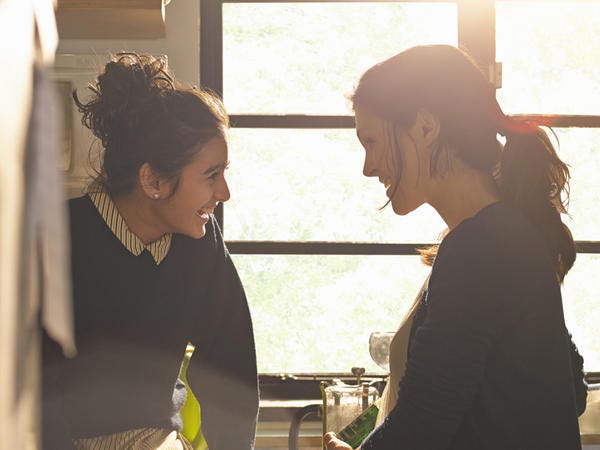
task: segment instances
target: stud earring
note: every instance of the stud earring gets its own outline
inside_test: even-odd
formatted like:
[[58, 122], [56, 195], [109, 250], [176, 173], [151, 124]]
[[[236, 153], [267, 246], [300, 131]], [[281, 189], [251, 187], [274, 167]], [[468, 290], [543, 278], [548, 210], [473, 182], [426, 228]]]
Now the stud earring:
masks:
[[157, 200], [161, 197], [160, 196], [158, 193], [154, 193], [153, 196], [154, 199]]

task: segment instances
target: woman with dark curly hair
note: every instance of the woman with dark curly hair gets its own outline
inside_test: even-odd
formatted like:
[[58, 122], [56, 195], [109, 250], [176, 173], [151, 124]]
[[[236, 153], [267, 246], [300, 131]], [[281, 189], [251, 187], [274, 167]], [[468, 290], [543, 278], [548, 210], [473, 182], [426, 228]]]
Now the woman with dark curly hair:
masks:
[[187, 343], [196, 346], [186, 376], [200, 403], [202, 414], [202, 431], [211, 450], [252, 449], [258, 408], [256, 363], [252, 325], [244, 291], [213, 215], [214, 208], [231, 197], [225, 176], [228, 160], [227, 136], [228, 117], [220, 100], [210, 92], [182, 87], [160, 60], [148, 55], [117, 54], [90, 87], [93, 95], [83, 102], [74, 91], [73, 97], [83, 115], [82, 121], [103, 144], [102, 165], [86, 195], [69, 201], [73, 287], [77, 356], [69, 360], [62, 359], [49, 339], [44, 340], [44, 449], [191, 449], [190, 443], [181, 435], [182, 423], [180, 412], [186, 398], [185, 386], [178, 377]]
[[[404, 216], [428, 202], [447, 224], [448, 230], [435, 252], [431, 275], [424, 288], [408, 336], [406, 363], [396, 385], [388, 389], [398, 391], [382, 423], [362, 442], [361, 450], [575, 450], [581, 448], [577, 417], [585, 408], [586, 389], [582, 371], [582, 362], [565, 327], [560, 284], [575, 261], [576, 251], [571, 233], [561, 219], [568, 193], [569, 170], [560, 159], [547, 134], [534, 124], [511, 119], [502, 113], [493, 87], [466, 53], [450, 45], [412, 47], [370, 68], [362, 76], [352, 96], [357, 136], [365, 150], [363, 175], [378, 178], [395, 213]], [[325, 435], [328, 450], [351, 449], [332, 434]]]

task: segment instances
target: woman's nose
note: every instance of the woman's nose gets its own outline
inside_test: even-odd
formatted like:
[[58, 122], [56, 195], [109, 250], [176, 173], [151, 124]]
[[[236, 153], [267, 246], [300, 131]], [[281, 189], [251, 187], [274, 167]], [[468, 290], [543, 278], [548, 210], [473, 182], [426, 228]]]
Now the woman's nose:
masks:
[[230, 198], [230, 193], [227, 181], [226, 180], [224, 176], [218, 186], [215, 192], [215, 196], [218, 201], [221, 202], [225, 202], [229, 200]]
[[376, 176], [376, 167], [373, 163], [372, 158], [373, 157], [368, 154], [370, 153], [366, 153], [364, 162], [363, 167], [363, 175], [367, 177], [372, 177]]

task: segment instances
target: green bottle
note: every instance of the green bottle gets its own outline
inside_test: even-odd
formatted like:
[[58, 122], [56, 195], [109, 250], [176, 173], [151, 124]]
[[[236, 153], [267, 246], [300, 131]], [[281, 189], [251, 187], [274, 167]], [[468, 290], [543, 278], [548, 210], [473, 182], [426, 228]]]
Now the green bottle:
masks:
[[378, 401], [373, 403], [366, 409], [355, 419], [338, 433], [336, 433], [338, 438], [342, 440], [352, 447], [353, 449], [361, 445], [362, 442], [374, 428], [379, 410]]

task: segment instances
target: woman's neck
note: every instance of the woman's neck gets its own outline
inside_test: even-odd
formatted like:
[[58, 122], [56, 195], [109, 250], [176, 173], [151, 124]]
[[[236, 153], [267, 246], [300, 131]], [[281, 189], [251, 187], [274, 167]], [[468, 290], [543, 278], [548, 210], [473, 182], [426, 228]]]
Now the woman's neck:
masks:
[[435, 208], [447, 225], [450, 230], [466, 219], [473, 216], [486, 206], [496, 202], [500, 199], [497, 186], [491, 175], [471, 168], [462, 163], [457, 165], [448, 173], [437, 180], [431, 194], [429, 203]]
[[165, 234], [164, 227], [161, 226], [161, 221], [153, 201], [135, 189], [134, 191], [130, 193], [113, 197], [112, 199], [116, 206], [119, 213], [123, 218], [131, 232], [137, 236], [145, 245], [155, 241]]

